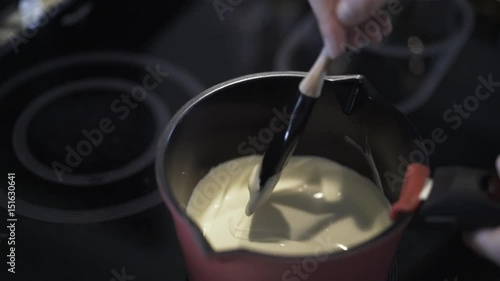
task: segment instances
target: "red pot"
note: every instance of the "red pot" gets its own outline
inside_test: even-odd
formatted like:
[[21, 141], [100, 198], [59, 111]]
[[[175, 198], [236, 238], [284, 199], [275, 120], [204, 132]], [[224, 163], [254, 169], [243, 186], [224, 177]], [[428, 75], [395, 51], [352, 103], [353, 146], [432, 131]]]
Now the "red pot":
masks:
[[[174, 116], [160, 142], [156, 166], [157, 180], [163, 197], [173, 217], [189, 276], [190, 281], [251, 281], [306, 280], [313, 281], [336, 280], [385, 281], [402, 233], [412, 216], [412, 212], [398, 217], [391, 227], [378, 236], [347, 251], [317, 256], [312, 252], [310, 256], [282, 257], [266, 255], [245, 250], [215, 252], [195, 223], [186, 214], [186, 206], [196, 184], [213, 167], [228, 160], [251, 154], [263, 154], [265, 143], [250, 142], [249, 136], [255, 136], [259, 142], [259, 131], [269, 126], [269, 121], [273, 115], [283, 121], [287, 117], [281, 111], [288, 95], [295, 92], [304, 73], [285, 72], [257, 74], [240, 78], [223, 83], [209, 89], [190, 101]], [[386, 196], [391, 202], [396, 202], [400, 195], [402, 180], [406, 167], [401, 163], [401, 159], [408, 159], [411, 152], [418, 151], [419, 161], [427, 165], [427, 154], [416, 147], [415, 140], [419, 140], [419, 135], [404, 115], [378, 97], [362, 76], [329, 77], [325, 82], [323, 91], [304, 134], [295, 152], [296, 155], [314, 155], [328, 158], [349, 167], [374, 180], [374, 173], [363, 153], [344, 140], [346, 135], [363, 147], [369, 146]], [[329, 241], [327, 237], [318, 246]]]

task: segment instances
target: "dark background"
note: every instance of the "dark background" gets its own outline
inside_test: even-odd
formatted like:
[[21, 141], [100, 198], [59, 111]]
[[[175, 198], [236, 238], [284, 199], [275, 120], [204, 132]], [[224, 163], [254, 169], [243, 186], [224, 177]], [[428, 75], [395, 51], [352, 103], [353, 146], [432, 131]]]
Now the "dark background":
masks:
[[[256, 72], [278, 70], [307, 70], [320, 48], [321, 40], [314, 25], [301, 37], [298, 31], [311, 16], [306, 1], [243, 1], [230, 12], [225, 13], [222, 22], [211, 1], [75, 1], [61, 5], [60, 11], [16, 52], [8, 42], [0, 48], [0, 79], [4, 85], [37, 63], [50, 65], [54, 58], [95, 51], [124, 52], [147, 55], [180, 67], [196, 80], [202, 89], [235, 77]], [[151, 163], [146, 168], [115, 185], [85, 188], [55, 184], [34, 175], [19, 162], [12, 150], [12, 130], [16, 119], [31, 101], [59, 83], [64, 72], [40, 78], [30, 78], [15, 89], [0, 88], [1, 149], [1, 173], [16, 172], [17, 182], [16, 275], [8, 275], [5, 269], [0, 272], [0, 280], [113, 280], [113, 271], [119, 272], [123, 269], [136, 280], [186, 280], [182, 258], [169, 214], [161, 202], [124, 217], [89, 223], [62, 223], [54, 219], [38, 219], [35, 211], [28, 211], [29, 203], [70, 210], [103, 208], [156, 190]], [[491, 0], [469, 2], [474, 21], [470, 34], [460, 29], [460, 14], [450, 1], [405, 2], [404, 14], [394, 18], [395, 32], [384, 44], [407, 48], [409, 36], [419, 36], [425, 48], [450, 35], [463, 32], [465, 40], [437, 82], [431, 98], [408, 116], [426, 139], [435, 128], [443, 128], [449, 140], [437, 146], [431, 157], [431, 167], [457, 164], [491, 169], [500, 149], [500, 97], [496, 90], [455, 131], [443, 118], [444, 112], [474, 93], [479, 77], [491, 75], [493, 81], [500, 81], [500, 2]], [[500, 280], [499, 270], [464, 247], [459, 233], [455, 231], [410, 229], [404, 236], [397, 258], [399, 280]], [[355, 55], [351, 63], [339, 66], [334, 73], [363, 73], [380, 93], [395, 102], [410, 96], [433, 74], [432, 69], [441, 63], [440, 58], [453, 47], [446, 44], [436, 55], [397, 59], [391, 55], [380, 55], [368, 48]], [[197, 93], [170, 85], [165, 99], [171, 112]], [[67, 72], [66, 81], [72, 81], [113, 70], [112, 76], [121, 76], [121, 67], [101, 68], [94, 66]], [[140, 119], [135, 120], [121, 130], [124, 146], [134, 147], [137, 143], [126, 138], [134, 135], [134, 128], [141, 127]], [[34, 137], [42, 144], [59, 143], [60, 135], [48, 134], [46, 129]], [[297, 45], [285, 58], [288, 63], [283, 65], [278, 57], [291, 41], [290, 37], [299, 38]], [[17, 3], [3, 1], [0, 5], [2, 18], [17, 9]], [[0, 247], [5, 267], [6, 240], [1, 238]], [[129, 80], [144, 76], [138, 71], [126, 74]], [[15, 26], [3, 23], [3, 33], [15, 30]], [[413, 68], [411, 62], [425, 65], [423, 71]], [[81, 122], [96, 113], [90, 112], [81, 116]], [[44, 126], [58, 128], [58, 122]]]

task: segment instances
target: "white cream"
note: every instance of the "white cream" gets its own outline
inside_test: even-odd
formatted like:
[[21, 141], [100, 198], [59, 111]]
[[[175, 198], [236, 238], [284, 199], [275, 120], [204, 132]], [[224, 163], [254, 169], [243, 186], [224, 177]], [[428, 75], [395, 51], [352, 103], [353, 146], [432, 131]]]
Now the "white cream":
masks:
[[281, 175], [277, 174], [268, 179], [262, 189], [260, 185], [260, 170], [261, 164], [255, 166], [250, 176], [248, 185], [249, 195], [249, 199], [246, 206], [245, 210], [245, 214], [250, 217], [255, 211], [255, 210], [265, 203], [271, 195], [273, 191], [275, 186], [279, 180]]
[[248, 187], [252, 172], [255, 176], [256, 168], [262, 157], [250, 156], [223, 163], [213, 169], [197, 184], [187, 207], [187, 213], [200, 227], [211, 246], [217, 251], [245, 249], [266, 254], [289, 256], [321, 254], [347, 250], [377, 236], [391, 225], [389, 217], [390, 204], [373, 182], [354, 171], [327, 159], [316, 157], [292, 157], [283, 171], [280, 179], [273, 192], [261, 207], [250, 217], [245, 216], [245, 208], [249, 199]]

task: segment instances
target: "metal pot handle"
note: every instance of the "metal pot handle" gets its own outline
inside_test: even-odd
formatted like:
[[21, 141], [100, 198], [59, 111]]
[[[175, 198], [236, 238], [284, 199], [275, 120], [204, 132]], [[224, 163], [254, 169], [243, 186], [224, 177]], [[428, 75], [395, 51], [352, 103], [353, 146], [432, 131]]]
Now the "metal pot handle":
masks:
[[416, 220], [425, 224], [451, 227], [466, 231], [491, 227], [500, 226], [500, 181], [496, 174], [486, 170], [463, 167], [445, 167], [437, 168], [434, 172], [433, 179], [428, 178], [429, 170], [426, 166], [419, 164], [410, 164], [407, 171], [400, 199], [393, 205], [391, 214], [394, 219], [401, 213], [417, 211]]
[[423, 219], [425, 223], [440, 224], [455, 226], [463, 230], [474, 230], [479, 228], [500, 226], [500, 182], [497, 176], [490, 171], [463, 167], [445, 167], [437, 169], [434, 173], [433, 188], [426, 201], [421, 207], [419, 214]]

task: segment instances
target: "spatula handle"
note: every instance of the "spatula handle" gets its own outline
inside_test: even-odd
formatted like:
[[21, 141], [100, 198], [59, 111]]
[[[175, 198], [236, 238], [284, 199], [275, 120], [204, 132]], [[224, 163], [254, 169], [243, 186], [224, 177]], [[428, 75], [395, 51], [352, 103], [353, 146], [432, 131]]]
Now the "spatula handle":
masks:
[[299, 86], [299, 90], [305, 95], [312, 98], [317, 98], [321, 95], [322, 85], [323, 87], [323, 82], [325, 78], [328, 66], [330, 64], [331, 60], [326, 51], [324, 47], [321, 52], [316, 61], [306, 76], [301, 82]]

